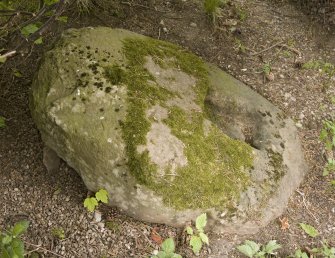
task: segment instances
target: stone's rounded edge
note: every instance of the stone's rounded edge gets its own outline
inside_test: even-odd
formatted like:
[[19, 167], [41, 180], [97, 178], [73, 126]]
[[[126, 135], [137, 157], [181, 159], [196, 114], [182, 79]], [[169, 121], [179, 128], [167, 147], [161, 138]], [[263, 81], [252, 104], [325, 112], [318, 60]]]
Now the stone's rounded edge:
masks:
[[[213, 213], [209, 218], [208, 227], [214, 232], [220, 234], [229, 234], [248, 235], [257, 233], [263, 227], [273, 220], [280, 216], [285, 210], [290, 197], [299, 186], [303, 179], [308, 169], [304, 158], [300, 141], [297, 131], [293, 121], [285, 117], [282, 112], [271, 103], [242, 83], [213, 65], [208, 64], [210, 74], [212, 90], [224, 92], [231, 99], [236, 100], [236, 94], [238, 94], [238, 105], [246, 105], [246, 108], [237, 112], [255, 113], [260, 112], [262, 117], [262, 123], [267, 125], [269, 128], [262, 128], [264, 142], [258, 146], [259, 150], [255, 149], [256, 152], [261, 152], [261, 156], [266, 157], [254, 161], [260, 163], [267, 162], [271, 165], [269, 160], [265, 161], [267, 156], [274, 151], [280, 153], [282, 160], [282, 166], [285, 171], [280, 177], [276, 186], [276, 190], [265, 202], [259, 209], [258, 215], [251, 213], [249, 217], [243, 218], [236, 217], [232, 220], [221, 219], [218, 213]], [[221, 105], [215, 99], [218, 92], [213, 92], [215, 105]], [[216, 79], [219, 78], [227, 84], [221, 83]]]

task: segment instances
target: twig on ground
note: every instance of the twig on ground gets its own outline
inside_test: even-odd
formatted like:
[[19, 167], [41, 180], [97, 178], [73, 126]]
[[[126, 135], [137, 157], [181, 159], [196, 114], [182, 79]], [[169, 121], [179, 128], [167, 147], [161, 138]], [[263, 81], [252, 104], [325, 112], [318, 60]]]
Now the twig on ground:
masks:
[[281, 48], [285, 48], [295, 53], [299, 56], [302, 56], [301, 52], [295, 48], [289, 46], [285, 44], [280, 44], [277, 46], [283, 47]]
[[271, 46], [260, 51], [255, 53], [252, 53], [249, 55], [253, 56], [258, 55], [272, 49], [273, 48], [278, 46], [282, 44], [283, 42], [284, 41], [280, 41]]
[[65, 257], [65, 256], [60, 255], [54, 252], [43, 247], [39, 245], [33, 244], [24, 240], [23, 239], [24, 243], [25, 243], [35, 248], [37, 248], [33, 251], [39, 250], [39, 249], [52, 254], [58, 257], [66, 258]]
[[308, 208], [308, 206], [305, 199], [305, 195], [302, 191], [301, 193], [297, 188], [296, 192], [300, 194], [302, 197], [302, 199], [305, 209], [306, 207], [306, 211], [314, 218], [316, 222], [320, 222], [319, 221], [316, 217]]
[[15, 50], [8, 52], [2, 55], [0, 55], [0, 57], [4, 58], [8, 58], [13, 56], [18, 52]]

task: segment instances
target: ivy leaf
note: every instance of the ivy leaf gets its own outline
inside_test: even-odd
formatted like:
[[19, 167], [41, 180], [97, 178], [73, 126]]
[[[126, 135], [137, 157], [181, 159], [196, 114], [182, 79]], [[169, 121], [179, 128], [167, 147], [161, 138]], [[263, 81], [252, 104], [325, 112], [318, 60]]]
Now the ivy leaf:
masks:
[[7, 57], [0, 55], [0, 63], [5, 63], [7, 59]]
[[274, 251], [281, 248], [281, 245], [279, 244], [277, 244], [276, 240], [273, 240], [269, 241], [265, 247], [264, 251], [268, 254], [274, 254]]
[[196, 228], [201, 232], [202, 232], [204, 227], [206, 226], [207, 222], [207, 217], [206, 213], [204, 213], [202, 214], [196, 218]]
[[100, 201], [104, 203], [108, 203], [108, 192], [104, 189], [100, 189], [95, 195], [95, 196], [98, 202], [99, 201]]
[[207, 243], [205, 244], [209, 245], [209, 240], [207, 235], [201, 232], [200, 231], [199, 235], [203, 243]]
[[315, 237], [319, 235], [319, 232], [312, 226], [308, 224], [301, 223], [299, 224], [301, 227], [305, 232], [305, 233], [314, 238]]
[[18, 70], [14, 69], [13, 71], [13, 75], [18, 78], [21, 78], [22, 77], [22, 73]]
[[96, 206], [98, 206], [98, 202], [96, 198], [94, 197], [89, 197], [91, 198], [86, 198], [84, 202], [84, 207], [88, 209], [89, 212], [93, 212], [94, 211]]
[[257, 253], [258, 252], [260, 248], [259, 244], [258, 244], [253, 241], [247, 240], [246, 239], [245, 244], [249, 245], [252, 249], [254, 253]]
[[199, 254], [200, 251], [202, 247], [202, 241], [200, 237], [195, 235], [194, 234], [191, 238], [190, 243], [191, 246], [193, 251], [195, 254]]
[[187, 234], [189, 235], [193, 235], [194, 234], [193, 229], [189, 226], [187, 226], [186, 229]]
[[295, 258], [309, 258], [307, 254], [308, 253], [302, 252], [299, 248], [295, 253]]
[[26, 232], [29, 226], [29, 221], [23, 220], [18, 222], [17, 222], [12, 229], [12, 233], [14, 237], [16, 237]]
[[246, 240], [244, 245], [241, 245], [236, 248], [242, 253], [248, 257], [253, 257], [259, 251], [260, 247], [258, 244], [253, 241], [247, 240]]
[[35, 32], [39, 29], [39, 26], [36, 24], [30, 24], [26, 26], [21, 29], [22, 36], [23, 34], [26, 38], [27, 37]]
[[55, 19], [61, 22], [66, 23], [68, 22], [68, 17], [66, 16], [60, 16]]
[[23, 240], [21, 240], [17, 238], [15, 238], [11, 243], [11, 248], [13, 253], [12, 257], [19, 258], [24, 258], [24, 245], [22, 241]]
[[174, 240], [171, 238], [167, 238], [162, 244], [162, 249], [166, 254], [170, 254], [174, 253], [175, 247]]
[[0, 128], [4, 128], [6, 126], [5, 122], [5, 118], [1, 116], [0, 117]]
[[40, 37], [34, 41], [34, 44], [39, 45], [43, 43], [43, 41], [42, 37]]
[[248, 257], [251, 257], [249, 258], [253, 257], [254, 253], [255, 254], [252, 248], [248, 245], [241, 245], [237, 247], [238, 251], [239, 251]]

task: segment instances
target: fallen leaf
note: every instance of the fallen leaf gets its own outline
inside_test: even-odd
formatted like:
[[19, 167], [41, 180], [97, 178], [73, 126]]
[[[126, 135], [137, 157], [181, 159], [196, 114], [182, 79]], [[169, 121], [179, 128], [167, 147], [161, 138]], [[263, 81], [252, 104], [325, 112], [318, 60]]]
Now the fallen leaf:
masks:
[[286, 217], [281, 218], [283, 219], [279, 218], [279, 220], [281, 224], [281, 228], [282, 230], [286, 230], [290, 228], [290, 223], [289, 225], [288, 218]]
[[156, 243], [159, 245], [161, 245], [163, 241], [161, 236], [157, 233], [156, 228], [153, 228], [151, 232], [151, 239]]

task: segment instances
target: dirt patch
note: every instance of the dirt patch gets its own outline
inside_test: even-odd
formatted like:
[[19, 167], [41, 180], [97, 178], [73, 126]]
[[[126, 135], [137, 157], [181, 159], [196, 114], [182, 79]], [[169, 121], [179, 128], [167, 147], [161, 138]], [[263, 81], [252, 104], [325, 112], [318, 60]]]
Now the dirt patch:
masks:
[[[187, 248], [184, 235], [176, 229], [160, 225], [145, 224], [124, 216], [118, 210], [102, 207], [103, 220], [112, 221], [110, 229], [105, 224], [93, 223], [93, 215], [87, 213], [83, 207], [83, 200], [86, 196], [86, 191], [81, 179], [73, 170], [63, 163], [59, 172], [50, 175], [43, 166], [42, 143], [37, 130], [34, 125], [28, 107], [28, 98], [31, 82], [43, 52], [48, 49], [66, 27], [107, 26], [126, 29], [179, 44], [199, 55], [206, 61], [214, 63], [246, 84], [276, 105], [296, 121], [310, 170], [304, 182], [296, 192], [282, 218], [287, 217], [291, 227], [282, 231], [279, 221], [274, 221], [258, 234], [246, 238], [263, 243], [275, 238], [283, 246], [279, 257], [285, 257], [296, 249], [318, 245], [321, 239], [327, 239], [330, 245], [335, 246], [335, 206], [334, 189], [328, 184], [335, 176], [323, 177], [322, 170], [325, 163], [322, 145], [318, 139], [323, 120], [332, 116], [335, 110], [331, 97], [335, 96], [334, 79], [319, 71], [302, 69], [300, 64], [313, 59], [335, 63], [335, 29], [329, 25], [317, 23], [286, 1], [239, 0], [224, 8], [215, 28], [199, 4], [189, 1], [137, 1], [129, 2], [111, 1], [108, 6], [100, 6], [89, 15], [79, 15], [69, 11], [69, 23], [60, 26], [47, 36], [45, 45], [32, 47], [23, 54], [12, 58], [1, 67], [0, 100], [0, 115], [6, 118], [7, 127], [0, 130], [0, 198], [2, 204], [0, 208], [0, 225], [5, 226], [24, 217], [32, 222], [25, 239], [30, 243], [39, 244], [49, 250], [65, 257], [146, 257], [159, 246], [150, 238], [153, 229], [164, 238], [169, 236], [176, 237], [178, 252], [185, 257], [192, 257], [191, 251]], [[209, 234], [211, 245], [202, 252], [201, 257], [240, 257], [231, 249], [244, 239], [231, 236], [216, 236]], [[322, 236], [314, 239], [306, 237], [298, 226], [300, 222], [309, 223], [318, 229]], [[61, 242], [50, 233], [53, 227], [64, 227], [66, 237]], [[265, 65], [270, 66], [274, 80], [267, 80], [263, 72]], [[6, 46], [10, 50], [17, 41], [13, 40]], [[13, 75], [16, 70], [20, 71], [21, 77]], [[57, 257], [51, 253], [46, 253], [45, 257]], [[28, 250], [37, 249], [27, 244]]]

